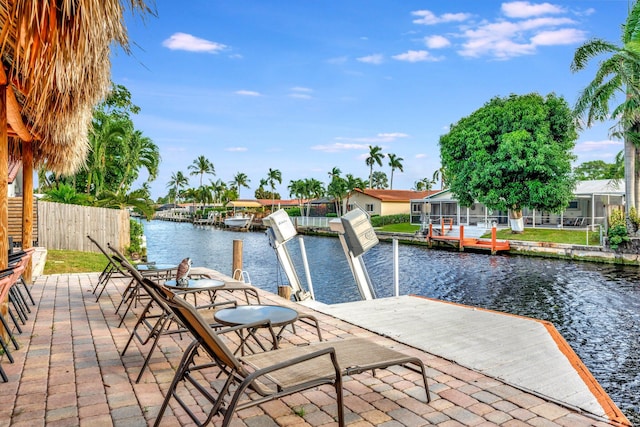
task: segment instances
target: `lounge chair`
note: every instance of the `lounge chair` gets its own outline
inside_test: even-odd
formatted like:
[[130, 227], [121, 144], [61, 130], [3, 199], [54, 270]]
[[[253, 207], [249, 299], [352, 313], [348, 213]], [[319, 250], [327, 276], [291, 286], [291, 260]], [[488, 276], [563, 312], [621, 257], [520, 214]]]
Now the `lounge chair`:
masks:
[[[361, 338], [319, 342], [307, 345], [283, 348], [237, 358], [216, 331], [209, 327], [193, 306], [164, 287], [159, 287], [167, 304], [195, 338], [184, 354], [158, 414], [154, 426], [159, 425], [170, 400], [174, 398], [198, 425], [207, 425], [216, 414], [223, 416], [222, 426], [229, 426], [234, 412], [294, 393], [324, 384], [333, 384], [336, 391], [339, 426], [345, 426], [341, 375], [349, 375], [394, 365], [414, 364], [423, 376], [428, 401], [430, 401], [424, 364], [418, 359]], [[176, 390], [178, 384], [184, 380], [188, 381], [213, 405], [205, 420], [198, 419]], [[225, 382], [219, 392], [197, 381], [202, 377], [193, 374], [201, 370], [215, 366], [219, 368], [219, 375], [226, 375]], [[195, 356], [206, 354], [215, 362], [197, 366]], [[247, 398], [241, 401], [248, 390], [255, 391], [260, 397], [256, 399]]]
[[128, 277], [127, 272], [121, 267], [120, 258], [116, 259], [111, 255], [94, 239], [91, 236], [87, 235], [87, 237], [104, 255], [107, 259], [107, 263], [100, 275], [97, 283], [93, 290], [94, 295], [100, 289], [96, 298], [96, 302], [98, 301], [110, 279], [115, 275], [118, 277]]
[[[135, 337], [139, 341], [141, 345], [145, 345], [151, 342], [151, 346], [148, 351], [143, 364], [136, 378], [136, 384], [140, 381], [144, 372], [145, 371], [158, 344], [159, 338], [164, 335], [177, 334], [188, 332], [180, 322], [175, 319], [173, 312], [165, 303], [164, 299], [157, 294], [156, 286], [151, 286], [152, 282], [147, 278], [143, 277], [137, 269], [125, 260], [122, 260], [121, 264], [129, 273], [147, 295], [149, 300], [139, 315], [135, 324], [132, 329], [128, 340], [121, 353], [123, 357]], [[235, 306], [235, 301], [227, 301], [208, 305], [207, 308], [212, 308], [220, 306]], [[175, 327], [171, 328], [174, 323]]]

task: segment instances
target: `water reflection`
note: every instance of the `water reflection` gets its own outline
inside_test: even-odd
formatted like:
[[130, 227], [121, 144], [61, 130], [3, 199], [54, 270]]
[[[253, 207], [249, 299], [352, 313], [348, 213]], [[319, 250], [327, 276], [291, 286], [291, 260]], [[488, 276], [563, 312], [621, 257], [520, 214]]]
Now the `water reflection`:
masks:
[[[413, 294], [547, 320], [553, 323], [616, 403], [633, 423], [640, 423], [640, 287], [637, 267], [630, 267], [515, 256], [489, 256], [484, 254], [464, 253], [429, 250], [423, 247], [400, 245], [399, 253], [400, 294]], [[145, 224], [149, 259], [164, 263], [176, 263], [186, 256], [192, 257], [194, 265], [206, 266], [231, 275], [233, 239], [243, 240], [244, 267], [250, 274], [253, 284], [273, 293], [287, 280], [279, 269], [275, 253], [270, 247], [265, 233], [243, 233], [199, 228], [186, 224], [153, 221]], [[337, 239], [305, 236], [304, 240], [316, 299], [326, 303], [339, 303], [359, 299], [358, 291], [339, 243]], [[393, 257], [391, 244], [381, 243], [365, 254], [364, 258], [378, 297], [392, 296], [393, 292]], [[293, 239], [288, 246], [303, 283], [305, 279], [297, 240]]]

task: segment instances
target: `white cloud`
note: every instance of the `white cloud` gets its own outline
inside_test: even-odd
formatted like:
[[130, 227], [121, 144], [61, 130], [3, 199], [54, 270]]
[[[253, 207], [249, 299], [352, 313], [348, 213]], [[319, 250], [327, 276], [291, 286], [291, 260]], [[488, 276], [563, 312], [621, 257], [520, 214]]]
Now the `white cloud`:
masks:
[[[579, 30], [571, 28], [556, 28], [563, 25], [573, 24], [575, 22], [568, 18], [536, 18], [534, 19], [510, 22], [511, 21], [501, 21], [484, 24], [474, 29], [468, 29], [462, 34], [466, 41], [458, 52], [461, 56], [472, 57], [491, 56], [501, 59], [506, 59], [517, 56], [534, 54], [538, 45], [561, 45], [575, 43], [584, 39], [584, 33]], [[561, 34], [568, 38], [556, 37]]]
[[583, 31], [571, 28], [564, 29], [549, 31], [544, 31], [537, 34], [531, 38], [531, 42], [537, 46], [550, 45], [564, 45], [576, 43], [584, 41], [586, 39], [585, 32]]
[[433, 35], [435, 36], [429, 36], [424, 38], [425, 44], [426, 46], [431, 49], [438, 49], [447, 47], [451, 45], [451, 43], [446, 37], [438, 35]]
[[416, 24], [429, 25], [433, 25], [441, 23], [454, 22], [462, 22], [468, 20], [471, 16], [471, 14], [463, 13], [447, 13], [437, 16], [432, 12], [428, 10], [420, 10], [411, 12], [412, 15], [419, 17], [419, 18], [412, 21]]
[[513, 1], [515, 2], [503, 3], [501, 9], [505, 16], [512, 18], [527, 18], [533, 16], [538, 16], [552, 14], [560, 14], [565, 12], [564, 8], [548, 3], [544, 3], [532, 4], [526, 1]]
[[418, 51], [410, 50], [404, 53], [392, 56], [392, 58], [400, 61], [413, 62], [425, 62], [423, 61], [436, 62], [441, 60], [444, 58], [438, 57], [434, 57], [427, 51], [422, 50]]
[[316, 145], [311, 147], [312, 150], [321, 151], [330, 153], [357, 150], [365, 150], [368, 152], [370, 144], [390, 143], [400, 138], [410, 137], [408, 134], [399, 132], [393, 132], [389, 133], [380, 133], [372, 137], [335, 137], [336, 142], [324, 145]]
[[229, 147], [225, 149], [225, 151], [232, 152], [244, 152], [248, 151], [248, 148], [244, 147]]
[[376, 64], [377, 65], [382, 63], [384, 59], [383, 55], [381, 54], [374, 54], [370, 55], [358, 58], [356, 59], [360, 62], [372, 64]]
[[419, 153], [414, 156], [417, 159], [426, 158], [427, 156], [428, 155], [423, 153]]
[[292, 98], [301, 99], [312, 99], [312, 96], [310, 95], [313, 91], [312, 89], [304, 87], [292, 87], [294, 88], [290, 88], [291, 92], [288, 96]]
[[313, 99], [311, 98], [313, 97], [308, 94], [295, 92], [288, 95], [289, 97], [299, 99]]
[[320, 145], [312, 146], [311, 149], [317, 151], [329, 152], [330, 153], [335, 152], [339, 152], [351, 150], [359, 150], [368, 149], [368, 145], [358, 144], [350, 144], [337, 142], [332, 144], [326, 145]]
[[257, 97], [262, 95], [259, 92], [247, 90], [239, 90], [235, 92], [237, 95], [248, 96], [252, 96]]
[[162, 42], [162, 45], [172, 50], [182, 50], [194, 52], [199, 52], [218, 53], [228, 47], [223, 44], [199, 38], [189, 34], [179, 32], [174, 34]]
[[617, 153], [619, 151], [623, 148], [623, 143], [620, 141], [607, 140], [603, 140], [597, 141], [590, 140], [586, 141], [578, 142], [574, 149], [574, 153], [581, 154], [593, 152], [601, 152], [613, 150]]

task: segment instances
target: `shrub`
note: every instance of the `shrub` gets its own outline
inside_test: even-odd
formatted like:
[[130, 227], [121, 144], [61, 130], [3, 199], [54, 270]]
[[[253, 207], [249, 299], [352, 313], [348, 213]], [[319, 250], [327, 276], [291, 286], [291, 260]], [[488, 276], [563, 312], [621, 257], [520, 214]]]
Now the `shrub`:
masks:
[[287, 208], [286, 211], [290, 217], [297, 217], [302, 216], [300, 207], [290, 207], [292, 208]]
[[146, 249], [141, 246], [142, 245], [144, 230], [142, 223], [133, 219], [130, 219], [130, 245], [128, 251], [130, 255], [136, 253], [142, 256], [146, 255], [142, 252]]
[[386, 225], [392, 224], [396, 224], [409, 223], [410, 221], [410, 214], [396, 214], [394, 215], [381, 216], [375, 215], [371, 217], [371, 223], [373, 227], [380, 227]]
[[[630, 241], [625, 223], [625, 218], [624, 211], [619, 209], [612, 212], [609, 218], [609, 227], [607, 231], [608, 241], [609, 247], [614, 250], [618, 248], [620, 244]], [[635, 213], [635, 211], [630, 212], [630, 216]]]

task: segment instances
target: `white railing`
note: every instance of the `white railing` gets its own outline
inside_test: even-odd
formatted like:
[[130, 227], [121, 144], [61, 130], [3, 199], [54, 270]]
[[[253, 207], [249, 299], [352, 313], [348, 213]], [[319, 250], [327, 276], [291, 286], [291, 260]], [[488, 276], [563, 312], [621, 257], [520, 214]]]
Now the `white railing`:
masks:
[[296, 227], [307, 228], [329, 228], [329, 221], [334, 218], [324, 217], [290, 217]]

